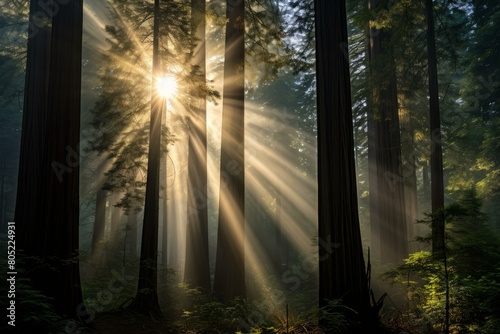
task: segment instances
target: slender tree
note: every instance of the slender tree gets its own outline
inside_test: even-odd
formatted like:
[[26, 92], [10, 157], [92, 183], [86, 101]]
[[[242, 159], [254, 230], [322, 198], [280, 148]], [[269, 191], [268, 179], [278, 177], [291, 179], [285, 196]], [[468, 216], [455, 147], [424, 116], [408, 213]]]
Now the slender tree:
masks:
[[83, 4], [82, 0], [74, 0], [60, 6], [57, 15], [47, 22], [40, 22], [39, 12], [41, 3], [32, 0], [30, 7], [30, 37], [28, 43], [28, 52], [24, 114], [18, 198], [16, 209], [16, 221], [19, 225], [19, 248], [23, 249], [26, 255], [40, 258], [39, 269], [32, 270], [30, 277], [35, 287], [54, 300], [53, 305], [58, 312], [76, 318], [77, 307], [83, 302], [80, 284], [79, 267], [77, 254], [79, 242], [79, 174], [80, 108], [82, 37]]
[[130, 308], [142, 313], [160, 316], [161, 312], [158, 299], [157, 288], [158, 227], [159, 215], [160, 168], [161, 146], [161, 121], [162, 109], [166, 108], [165, 99], [161, 97], [157, 88], [157, 82], [160, 71], [159, 54], [159, 28], [160, 0], [154, 0], [154, 7], [153, 38], [153, 62], [151, 104], [151, 113], [147, 179], [145, 200], [144, 219], [141, 245], [140, 264], [137, 293], [130, 307]]
[[226, 15], [228, 20], [226, 28], [222, 124], [219, 215], [216, 264], [214, 282], [214, 291], [221, 300], [230, 300], [236, 297], [245, 297], [246, 293], [245, 274], [245, 258], [244, 245], [245, 241], [244, 200], [244, 181], [245, 177], [244, 154], [244, 57], [245, 53], [244, 36], [245, 28], [244, 24], [245, 4], [244, 0], [231, 1], [227, 1]]
[[426, 0], [425, 5], [427, 28], [428, 77], [429, 79], [429, 100], [430, 122], [431, 148], [430, 162], [431, 182], [431, 196], [432, 218], [431, 232], [432, 242], [432, 251], [433, 255], [443, 259], [446, 291], [445, 296], [445, 334], [448, 334], [450, 330], [450, 309], [449, 278], [446, 252], [445, 231], [444, 202], [443, 158], [442, 160], [441, 126], [439, 102], [438, 74], [437, 73], [437, 58], [434, 25], [433, 0]]
[[91, 248], [91, 252], [94, 256], [98, 248], [99, 243], [103, 240], [104, 236], [105, 226], [106, 202], [107, 198], [107, 191], [103, 189], [104, 181], [104, 170], [106, 167], [106, 160], [102, 160], [99, 164], [96, 171], [96, 175], [98, 175], [98, 179], [96, 182], [96, 193], [94, 221], [92, 235]]
[[445, 222], [441, 212], [444, 207], [444, 192], [443, 169], [441, 133], [441, 129], [437, 67], [437, 60], [434, 23], [433, 4], [433, 0], [426, 0], [425, 5], [427, 24], [427, 41], [428, 63], [429, 93], [430, 128], [431, 142], [430, 170], [431, 186], [431, 203], [433, 216], [432, 231], [432, 246], [433, 254], [438, 255], [443, 253], [444, 249]]
[[351, 101], [349, 63], [345, 50], [347, 45], [347, 25], [345, 0], [315, 0], [316, 35], [317, 105], [318, 143], [318, 205], [319, 243], [319, 294], [320, 306], [327, 306], [329, 300], [340, 299], [349, 307], [357, 311], [361, 318], [366, 316], [369, 308], [368, 285], [365, 270], [358, 215]]
[[[206, 292], [210, 292], [211, 287], [209, 261], [208, 228], [208, 216], [207, 187], [207, 149], [206, 96], [193, 96], [189, 125], [188, 197], [188, 202], [186, 240], [186, 253], [184, 281], [195, 287], [200, 287]], [[192, 0], [191, 29], [192, 37], [196, 39], [193, 51], [193, 66], [205, 78], [206, 68], [205, 31], [206, 25], [205, 0]]]

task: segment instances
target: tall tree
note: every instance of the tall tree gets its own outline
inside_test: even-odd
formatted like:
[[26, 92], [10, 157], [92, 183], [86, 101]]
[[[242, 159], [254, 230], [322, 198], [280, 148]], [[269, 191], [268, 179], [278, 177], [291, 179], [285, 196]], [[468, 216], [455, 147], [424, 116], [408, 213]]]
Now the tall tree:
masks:
[[16, 211], [16, 221], [19, 225], [19, 248], [24, 250], [26, 255], [40, 258], [42, 269], [32, 270], [30, 277], [35, 287], [54, 300], [53, 304], [57, 311], [75, 318], [77, 308], [82, 302], [77, 252], [79, 243], [79, 160], [78, 147], [80, 139], [80, 102], [83, 6], [83, 0], [74, 0], [59, 6], [58, 14], [46, 22], [39, 21], [40, 2], [32, 1], [30, 5], [30, 30], [29, 34], [25, 98], [25, 112], [23, 120], [22, 148], [20, 162], [18, 196]]
[[445, 244], [445, 223], [442, 211], [444, 208], [444, 189], [443, 170], [440, 111], [437, 66], [437, 58], [435, 37], [433, 0], [426, 0], [425, 5], [427, 25], [427, 42], [428, 64], [429, 92], [430, 130], [431, 142], [430, 168], [431, 184], [431, 203], [433, 216], [432, 229], [432, 246], [433, 254], [441, 256], [444, 250]]
[[160, 70], [159, 54], [160, 8], [160, 0], [154, 0], [153, 39], [153, 60], [151, 104], [150, 133], [148, 159], [148, 166], [143, 227], [141, 243], [140, 264], [137, 293], [130, 307], [138, 312], [160, 316], [161, 312], [158, 299], [157, 288], [158, 227], [159, 219], [160, 164], [161, 152], [161, 119], [162, 111], [166, 106], [166, 99], [162, 98], [157, 88], [157, 82], [159, 78]]
[[245, 27], [244, 23], [245, 11], [245, 0], [232, 1], [228, 0], [226, 10], [227, 23], [226, 28], [222, 124], [219, 213], [216, 264], [214, 282], [214, 291], [221, 300], [230, 300], [239, 296], [244, 298], [246, 294], [245, 273], [245, 258], [244, 245], [245, 241], [244, 194], [245, 167], [244, 162], [244, 60], [245, 52], [244, 37]]
[[41, 174], [45, 152], [45, 145], [47, 109], [47, 97], [49, 77], [50, 51], [50, 36], [51, 32], [49, 22], [42, 22], [33, 15], [41, 10], [40, 5], [37, 1], [30, 1], [30, 14], [29, 18], [30, 26], [37, 28], [36, 33], [32, 34], [28, 40], [25, 85], [20, 161], [19, 165], [17, 199], [16, 201], [15, 220], [18, 224], [19, 233], [18, 240], [19, 248], [30, 254], [36, 254], [41, 247], [40, 238], [42, 225], [34, 223], [40, 214], [42, 194]]
[[[340, 299], [349, 307], [357, 311], [361, 318], [367, 316], [369, 308], [368, 283], [366, 278], [358, 215], [355, 166], [349, 66], [349, 62], [345, 51], [347, 44], [347, 25], [345, 0], [315, 0], [316, 44], [318, 151], [318, 235], [320, 243], [319, 252], [319, 294], [320, 306], [327, 306], [329, 300]], [[326, 242], [330, 248], [322, 247]]]
[[[206, 96], [193, 96], [189, 125], [188, 197], [188, 202], [186, 240], [186, 252], [184, 281], [195, 287], [199, 287], [208, 293], [211, 289], [209, 261], [208, 228], [208, 204], [206, 196], [207, 190], [207, 125]], [[206, 78], [206, 54], [205, 37], [206, 19], [205, 0], [192, 0], [191, 27], [191, 32], [196, 44], [192, 51], [194, 70], [199, 71], [202, 77]]]
[[[369, 194], [376, 197], [375, 201], [370, 200], [370, 205], [376, 205], [376, 211], [370, 210], [371, 214], [376, 214], [375, 219], [371, 221], [372, 239], [375, 243], [374, 253], [384, 261], [397, 263], [407, 256], [407, 236], [404, 195], [404, 184], [400, 179], [401, 153], [401, 145], [398, 106], [398, 97], [394, 57], [390, 43], [390, 31], [372, 26], [370, 30], [370, 68], [372, 85], [371, 114], [368, 119], [369, 133], [369, 139], [374, 141], [369, 146], [369, 157], [376, 160], [370, 160], [371, 167], [370, 182], [376, 179], [376, 193]], [[369, 3], [369, 9], [380, 10], [378, 1], [372, 0]], [[376, 170], [372, 169], [374, 163]]]

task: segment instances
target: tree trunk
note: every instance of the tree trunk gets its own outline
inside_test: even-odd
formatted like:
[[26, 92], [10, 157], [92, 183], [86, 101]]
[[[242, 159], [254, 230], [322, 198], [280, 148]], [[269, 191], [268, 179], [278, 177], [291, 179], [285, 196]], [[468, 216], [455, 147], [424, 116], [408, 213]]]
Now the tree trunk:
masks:
[[25, 89], [25, 98], [18, 187], [15, 220], [19, 229], [18, 245], [27, 255], [43, 259], [42, 269], [30, 270], [30, 277], [32, 284], [43, 293], [54, 300], [53, 305], [58, 313], [76, 318], [77, 307], [82, 304], [78, 259], [79, 203], [79, 158], [81, 63], [83, 5], [81, 0], [76, 0], [59, 7], [59, 14], [53, 17], [51, 30], [48, 23], [42, 21], [34, 15], [41, 11], [41, 2], [30, 1], [30, 21]]
[[[194, 287], [201, 287], [205, 293], [209, 293], [211, 288], [209, 261], [208, 224], [207, 174], [207, 145], [206, 112], [206, 98], [196, 98], [192, 106], [190, 118], [188, 176], [188, 200], [186, 242], [186, 253], [184, 282]], [[206, 63], [205, 58], [205, 0], [192, 0], [192, 36], [198, 39], [197, 45], [193, 51], [194, 64], [200, 71], [205, 82]]]
[[[385, 262], [399, 263], [408, 255], [403, 176], [400, 171], [401, 161], [401, 145], [395, 67], [392, 52], [388, 46], [390, 34], [383, 30], [370, 28], [370, 66], [373, 96], [372, 104], [373, 110], [373, 123], [377, 186], [376, 199], [378, 217], [375, 222], [379, 225], [371, 230], [379, 235], [372, 234], [372, 238], [379, 238], [381, 259]], [[371, 0], [369, 8], [377, 8], [376, 0]], [[387, 63], [387, 56], [391, 60]], [[378, 254], [378, 250], [373, 253]]]
[[[160, 167], [160, 183], [161, 191], [159, 209], [160, 210], [159, 217], [162, 228], [162, 234], [160, 238], [162, 242], [161, 254], [162, 264], [163, 268], [167, 268], [169, 263], [168, 258], [168, 254], [169, 238], [170, 232], [168, 227], [169, 223], [169, 214], [168, 201], [169, 197], [168, 195], [169, 191], [173, 193], [173, 189], [168, 189], [168, 163], [169, 157], [168, 152], [161, 152]], [[161, 120], [161, 124], [166, 127], [167, 123], [167, 107], [162, 110]], [[175, 217], [172, 219], [170, 219], [171, 223], [175, 221]], [[174, 238], [171, 239], [176, 239], [175, 234], [171, 234]], [[170, 197], [173, 198], [174, 196]], [[168, 142], [167, 145], [168, 148]]]
[[121, 231], [120, 227], [121, 223], [122, 209], [116, 206], [119, 202], [121, 196], [117, 193], [110, 196], [110, 202], [109, 209], [111, 214], [110, 223], [110, 234], [112, 239], [112, 243], [115, 247], [118, 243]]
[[425, 4], [426, 8], [427, 32], [428, 69], [429, 85], [429, 99], [430, 121], [431, 151], [430, 161], [431, 183], [431, 202], [433, 218], [432, 227], [432, 250], [434, 255], [438, 255], [443, 253], [444, 244], [445, 224], [441, 211], [444, 207], [444, 187], [443, 172], [442, 149], [440, 122], [439, 93], [438, 89], [437, 60], [435, 38], [433, 8], [433, 0], [426, 0]]
[[99, 243], [103, 240], [104, 236], [106, 220], [105, 217], [106, 213], [106, 209], [107, 191], [100, 188], [98, 188], [96, 194], [95, 215], [93, 228], [91, 249], [91, 253], [93, 256], [96, 255], [99, 248]]
[[167, 163], [168, 157], [167, 153], [162, 153], [161, 161], [160, 174], [161, 179], [160, 184], [162, 188], [160, 199], [160, 205], [161, 215], [160, 213], [162, 228], [162, 234], [161, 238], [162, 242], [162, 264], [164, 268], [167, 268], [169, 262], [168, 257], [169, 252], [168, 251], [169, 242], [168, 238], [169, 234], [168, 224], [169, 220], [168, 213], [169, 215], [168, 204], [168, 188]]
[[370, 107], [367, 112], [367, 122], [368, 144], [368, 168], [369, 190], [370, 233], [371, 254], [373, 259], [381, 259], [380, 228], [378, 206], [378, 193], [377, 170], [377, 165], [376, 156], [377, 152], [376, 141], [373, 101], [368, 97]]
[[[171, 268], [178, 270], [179, 268], [179, 229], [179, 221], [178, 202], [175, 201], [175, 194], [179, 194], [182, 193], [181, 188], [177, 184], [181, 178], [179, 175], [175, 177], [175, 181], [170, 189], [168, 189], [167, 194], [171, 194], [165, 202], [165, 205], [169, 204], [168, 208], [168, 212], [164, 212], [164, 217], [168, 217], [164, 223], [167, 228], [168, 229], [164, 229], [164, 233], [168, 232], [168, 234], [172, 236], [168, 241], [168, 263]], [[176, 159], [179, 156], [174, 157], [175, 162], [180, 160]], [[164, 242], [167, 236], [168, 235], [164, 234]]]
[[[42, 215], [46, 219], [43, 231], [46, 257], [53, 256], [61, 261], [61, 272], [54, 272], [42, 278], [48, 285], [49, 296], [55, 298], [55, 304], [62, 313], [69, 313], [74, 317], [77, 309], [83, 302], [80, 281], [78, 256], [79, 240], [79, 165], [81, 82], [83, 0], [74, 0], [59, 7], [59, 13], [53, 17], [52, 28], [48, 99], [48, 110], [47, 125], [51, 126], [47, 134], [47, 159], [44, 166], [45, 177], [44, 188], [46, 192], [44, 207]], [[65, 163], [64, 174], [56, 167], [57, 163]]]
[[93, 229], [91, 245], [91, 249], [90, 249], [92, 256], [98, 249], [98, 244], [103, 240], [105, 231], [106, 217], [106, 209], [107, 191], [102, 189], [106, 179], [105, 175], [104, 175], [108, 165], [108, 161], [107, 157], [101, 157], [101, 160], [97, 167], [95, 172], [97, 180], [95, 188], [96, 194], [95, 209]]
[[401, 171], [404, 176], [404, 191], [405, 199], [406, 221], [408, 232], [409, 248], [411, 247], [411, 252], [417, 251], [417, 243], [413, 241], [417, 235], [416, 222], [418, 218], [417, 185], [416, 167], [417, 169], [417, 157], [415, 154], [415, 132], [412, 120], [411, 110], [406, 110], [405, 115], [401, 121], [401, 133], [405, 135], [402, 141], [402, 152], [404, 152], [404, 165]]
[[369, 304], [368, 286], [365, 270], [358, 214], [351, 100], [349, 65], [346, 55], [342, 52], [347, 44], [347, 25], [345, 0], [315, 0], [317, 97], [318, 151], [318, 212], [319, 264], [319, 296], [320, 306], [327, 306], [329, 300], [342, 299], [345, 305], [355, 310], [362, 320], [368, 315]]
[[411, 247], [411, 252], [417, 251], [417, 246], [415, 242], [414, 243], [415, 239], [418, 235], [417, 225], [418, 215], [417, 185], [416, 169], [416, 162], [411, 163], [413, 169], [410, 176], [405, 180], [405, 205], [407, 221], [408, 231], [408, 240], [410, 240], [414, 246]]
[[40, 256], [42, 245], [41, 235], [43, 226], [38, 220], [41, 212], [43, 196], [42, 189], [42, 169], [46, 155], [46, 147], [45, 142], [47, 130], [47, 100], [49, 76], [51, 35], [50, 22], [42, 22], [35, 14], [41, 12], [41, 2], [30, 0], [29, 35], [27, 46], [26, 75], [25, 80], [24, 101], [20, 155], [15, 216], [16, 227], [18, 231], [17, 235], [18, 249], [23, 250], [30, 256]]
[[423, 198], [422, 200], [424, 204], [425, 208], [428, 208], [430, 200], [430, 186], [429, 169], [428, 162], [424, 160], [424, 163], [422, 167], [423, 191], [422, 189], [423, 194]]
[[228, 20], [226, 28], [223, 101], [221, 152], [219, 218], [215, 275], [214, 282], [214, 291], [222, 301], [246, 296], [245, 269], [245, 254], [244, 250], [245, 238], [245, 221], [244, 192], [245, 167], [244, 162], [244, 57], [245, 53], [244, 42], [244, 22], [245, 0], [231, 1], [227, 0], [226, 15]]
[[161, 316], [161, 310], [159, 304], [157, 290], [158, 225], [159, 215], [160, 167], [161, 149], [161, 120], [162, 110], [167, 107], [165, 99], [161, 97], [157, 89], [156, 84], [160, 71], [159, 62], [159, 24], [160, 4], [160, 0], [155, 0], [154, 4], [153, 47], [153, 69], [151, 113], [147, 179], [143, 227], [141, 243], [140, 266], [139, 271], [138, 286], [136, 295], [129, 308], [141, 313]]
[[128, 251], [134, 261], [137, 255], [137, 213], [133, 210], [128, 214], [127, 219], [127, 230], [126, 241], [128, 245]]
[[434, 25], [433, 4], [433, 0], [426, 0], [425, 5], [427, 25], [427, 41], [428, 63], [429, 91], [430, 127], [431, 145], [430, 167], [431, 173], [431, 195], [432, 217], [431, 235], [432, 241], [432, 252], [435, 257], [442, 258], [444, 262], [446, 294], [445, 309], [445, 328], [444, 333], [448, 334], [450, 330], [450, 309], [449, 286], [446, 252], [445, 231], [444, 207], [444, 182], [443, 175], [442, 142], [440, 123], [439, 92], [438, 84], [437, 61]]

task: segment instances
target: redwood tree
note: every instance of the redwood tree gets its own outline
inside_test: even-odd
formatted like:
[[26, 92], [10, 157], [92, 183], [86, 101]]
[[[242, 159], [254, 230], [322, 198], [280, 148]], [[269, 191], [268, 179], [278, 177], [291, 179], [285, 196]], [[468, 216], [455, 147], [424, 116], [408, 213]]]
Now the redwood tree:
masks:
[[315, 0], [316, 43], [317, 103], [318, 146], [318, 235], [320, 244], [319, 249], [319, 296], [320, 306], [327, 306], [329, 300], [342, 299], [344, 304], [358, 312], [361, 317], [366, 316], [369, 307], [368, 286], [365, 270], [359, 223], [356, 183], [349, 64], [347, 56], [343, 52], [347, 43], [347, 25], [345, 0]]
[[41, 22], [33, 15], [41, 10], [39, 1], [31, 1], [29, 21], [32, 33], [29, 37], [27, 45], [26, 73], [24, 95], [24, 101], [18, 183], [15, 216], [18, 232], [18, 248], [35, 255], [42, 246], [40, 237], [43, 225], [35, 223], [40, 215], [41, 201], [43, 197], [41, 185], [43, 177], [41, 173], [46, 150], [45, 139], [47, 128], [46, 122], [47, 116], [47, 103], [49, 75], [50, 51], [50, 36], [51, 32], [49, 22]]
[[430, 166], [431, 188], [431, 203], [433, 216], [432, 227], [432, 250], [434, 255], [441, 254], [444, 250], [445, 223], [441, 211], [444, 207], [444, 191], [443, 170], [440, 115], [438, 82], [437, 69], [437, 61], [435, 35], [434, 27], [433, 0], [426, 0], [425, 4], [427, 25], [427, 42], [428, 64], [429, 92], [430, 127], [431, 145]]
[[53, 305], [58, 312], [76, 318], [77, 309], [82, 302], [78, 261], [79, 231], [79, 157], [82, 36], [83, 0], [75, 0], [59, 5], [57, 14], [51, 18], [51, 24], [41, 21], [39, 15], [41, 9], [39, 1], [30, 1], [30, 33], [28, 45], [24, 115], [18, 189], [15, 220], [19, 227], [19, 248], [25, 251], [25, 255], [38, 258], [38, 262], [28, 263], [33, 265], [29, 272], [31, 281], [35, 287], [54, 300]]
[[[384, 262], [400, 263], [408, 254], [407, 245], [407, 235], [404, 192], [404, 185], [401, 174], [401, 145], [397, 88], [394, 58], [390, 43], [391, 35], [389, 29], [378, 29], [371, 26], [369, 41], [370, 74], [372, 85], [371, 111], [369, 117], [369, 145], [370, 183], [374, 182], [376, 187], [370, 186], [370, 204], [377, 207], [370, 209], [371, 219], [371, 237], [374, 254]], [[368, 8], [376, 10], [380, 9], [377, 0], [370, 0]]]
[[[195, 287], [201, 287], [206, 293], [210, 292], [210, 279], [208, 233], [208, 214], [207, 189], [207, 140], [206, 117], [206, 97], [203, 93], [201, 96], [194, 96], [191, 108], [189, 127], [188, 195], [188, 202], [186, 240], [186, 252], [184, 281]], [[196, 45], [193, 50], [193, 65], [202, 77], [206, 78], [205, 31], [206, 24], [205, 13], [205, 0], [191, 0], [192, 12], [191, 16], [192, 24], [192, 35], [196, 40]]]
[[214, 280], [214, 292], [222, 300], [230, 300], [236, 297], [245, 297], [246, 293], [245, 274], [245, 262], [244, 245], [245, 241], [244, 202], [244, 95], [244, 57], [245, 53], [244, 40], [244, 22], [245, 0], [232, 1], [228, 0], [226, 14], [228, 20], [226, 27], [222, 125], [219, 218], [215, 275]]

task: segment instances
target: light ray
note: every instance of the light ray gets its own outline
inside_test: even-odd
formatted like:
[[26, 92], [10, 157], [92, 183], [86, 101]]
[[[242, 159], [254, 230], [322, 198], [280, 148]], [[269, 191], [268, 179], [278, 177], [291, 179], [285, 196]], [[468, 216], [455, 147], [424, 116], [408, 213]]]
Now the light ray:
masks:
[[168, 99], [172, 98], [177, 91], [178, 87], [177, 81], [176, 80], [174, 76], [170, 75], [166, 75], [157, 79], [156, 88], [157, 86], [158, 93], [162, 96], [167, 98]]

